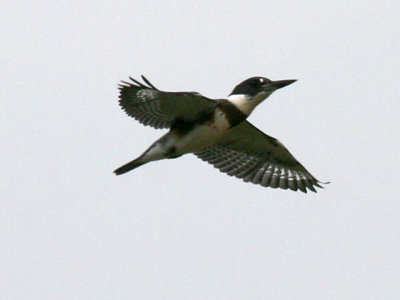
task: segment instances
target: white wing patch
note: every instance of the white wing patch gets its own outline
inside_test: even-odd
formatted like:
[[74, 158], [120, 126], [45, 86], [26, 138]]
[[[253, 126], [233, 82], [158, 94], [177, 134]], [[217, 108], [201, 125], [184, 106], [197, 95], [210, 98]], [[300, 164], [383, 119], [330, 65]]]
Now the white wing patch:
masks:
[[152, 99], [156, 96], [157, 92], [157, 91], [152, 90], [148, 89], [142, 89], [137, 92], [137, 97], [143, 100], [147, 100]]

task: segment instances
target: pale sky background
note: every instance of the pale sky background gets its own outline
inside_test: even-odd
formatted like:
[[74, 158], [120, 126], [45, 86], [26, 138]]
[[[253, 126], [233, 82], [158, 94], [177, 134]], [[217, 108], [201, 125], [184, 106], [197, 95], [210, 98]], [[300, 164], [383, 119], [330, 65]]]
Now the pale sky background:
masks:
[[[400, 1], [357, 1], [2, 1], [0, 16], [1, 123], [0, 176], [0, 299], [400, 299], [400, 145], [399, 106], [400, 54]], [[125, 115], [118, 105], [117, 82], [145, 74], [159, 89], [196, 91], [213, 98], [225, 97], [242, 80], [255, 75], [276, 79], [298, 78], [298, 82], [277, 92], [255, 110], [249, 121], [279, 140], [319, 179], [333, 182], [318, 193], [305, 194], [256, 186], [225, 175], [192, 155], [151, 163], [118, 178], [111, 171], [137, 156], [165, 132], [146, 127]]]

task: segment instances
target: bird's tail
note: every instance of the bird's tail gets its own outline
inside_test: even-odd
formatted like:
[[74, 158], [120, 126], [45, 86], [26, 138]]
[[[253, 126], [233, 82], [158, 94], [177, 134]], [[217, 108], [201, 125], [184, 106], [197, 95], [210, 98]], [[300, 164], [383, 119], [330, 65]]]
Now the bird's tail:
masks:
[[138, 158], [120, 167], [113, 172], [117, 175], [120, 175], [130, 171], [144, 164], [146, 162], [140, 162], [139, 159], [141, 158]]

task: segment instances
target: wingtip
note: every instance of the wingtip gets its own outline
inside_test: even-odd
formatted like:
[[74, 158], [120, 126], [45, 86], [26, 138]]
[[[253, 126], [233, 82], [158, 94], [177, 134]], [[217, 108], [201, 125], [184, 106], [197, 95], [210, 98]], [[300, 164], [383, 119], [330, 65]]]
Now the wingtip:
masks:
[[324, 182], [317, 180], [314, 182], [314, 186], [315, 185], [320, 188], [326, 188], [320, 184], [326, 185], [332, 183], [330, 182]]
[[141, 75], [141, 79], [143, 80], [145, 84], [144, 84], [130, 76], [127, 77], [132, 81], [130, 82], [128, 82], [121, 80], [121, 84], [118, 85], [119, 89], [123, 89], [125, 87], [133, 87], [135, 86], [140, 88], [153, 89], [159, 91], [144, 75]]
[[156, 90], [159, 90], [143, 75], [141, 75], [142, 80], [150, 87]]

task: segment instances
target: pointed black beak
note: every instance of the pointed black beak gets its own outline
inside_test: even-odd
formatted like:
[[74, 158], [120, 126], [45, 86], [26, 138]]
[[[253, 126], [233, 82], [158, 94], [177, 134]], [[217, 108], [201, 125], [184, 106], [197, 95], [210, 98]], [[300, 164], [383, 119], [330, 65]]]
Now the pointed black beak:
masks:
[[291, 84], [297, 81], [298, 80], [292, 79], [288, 79], [290, 80], [283, 80], [273, 81], [269, 84], [272, 86], [276, 89], [279, 89]]

